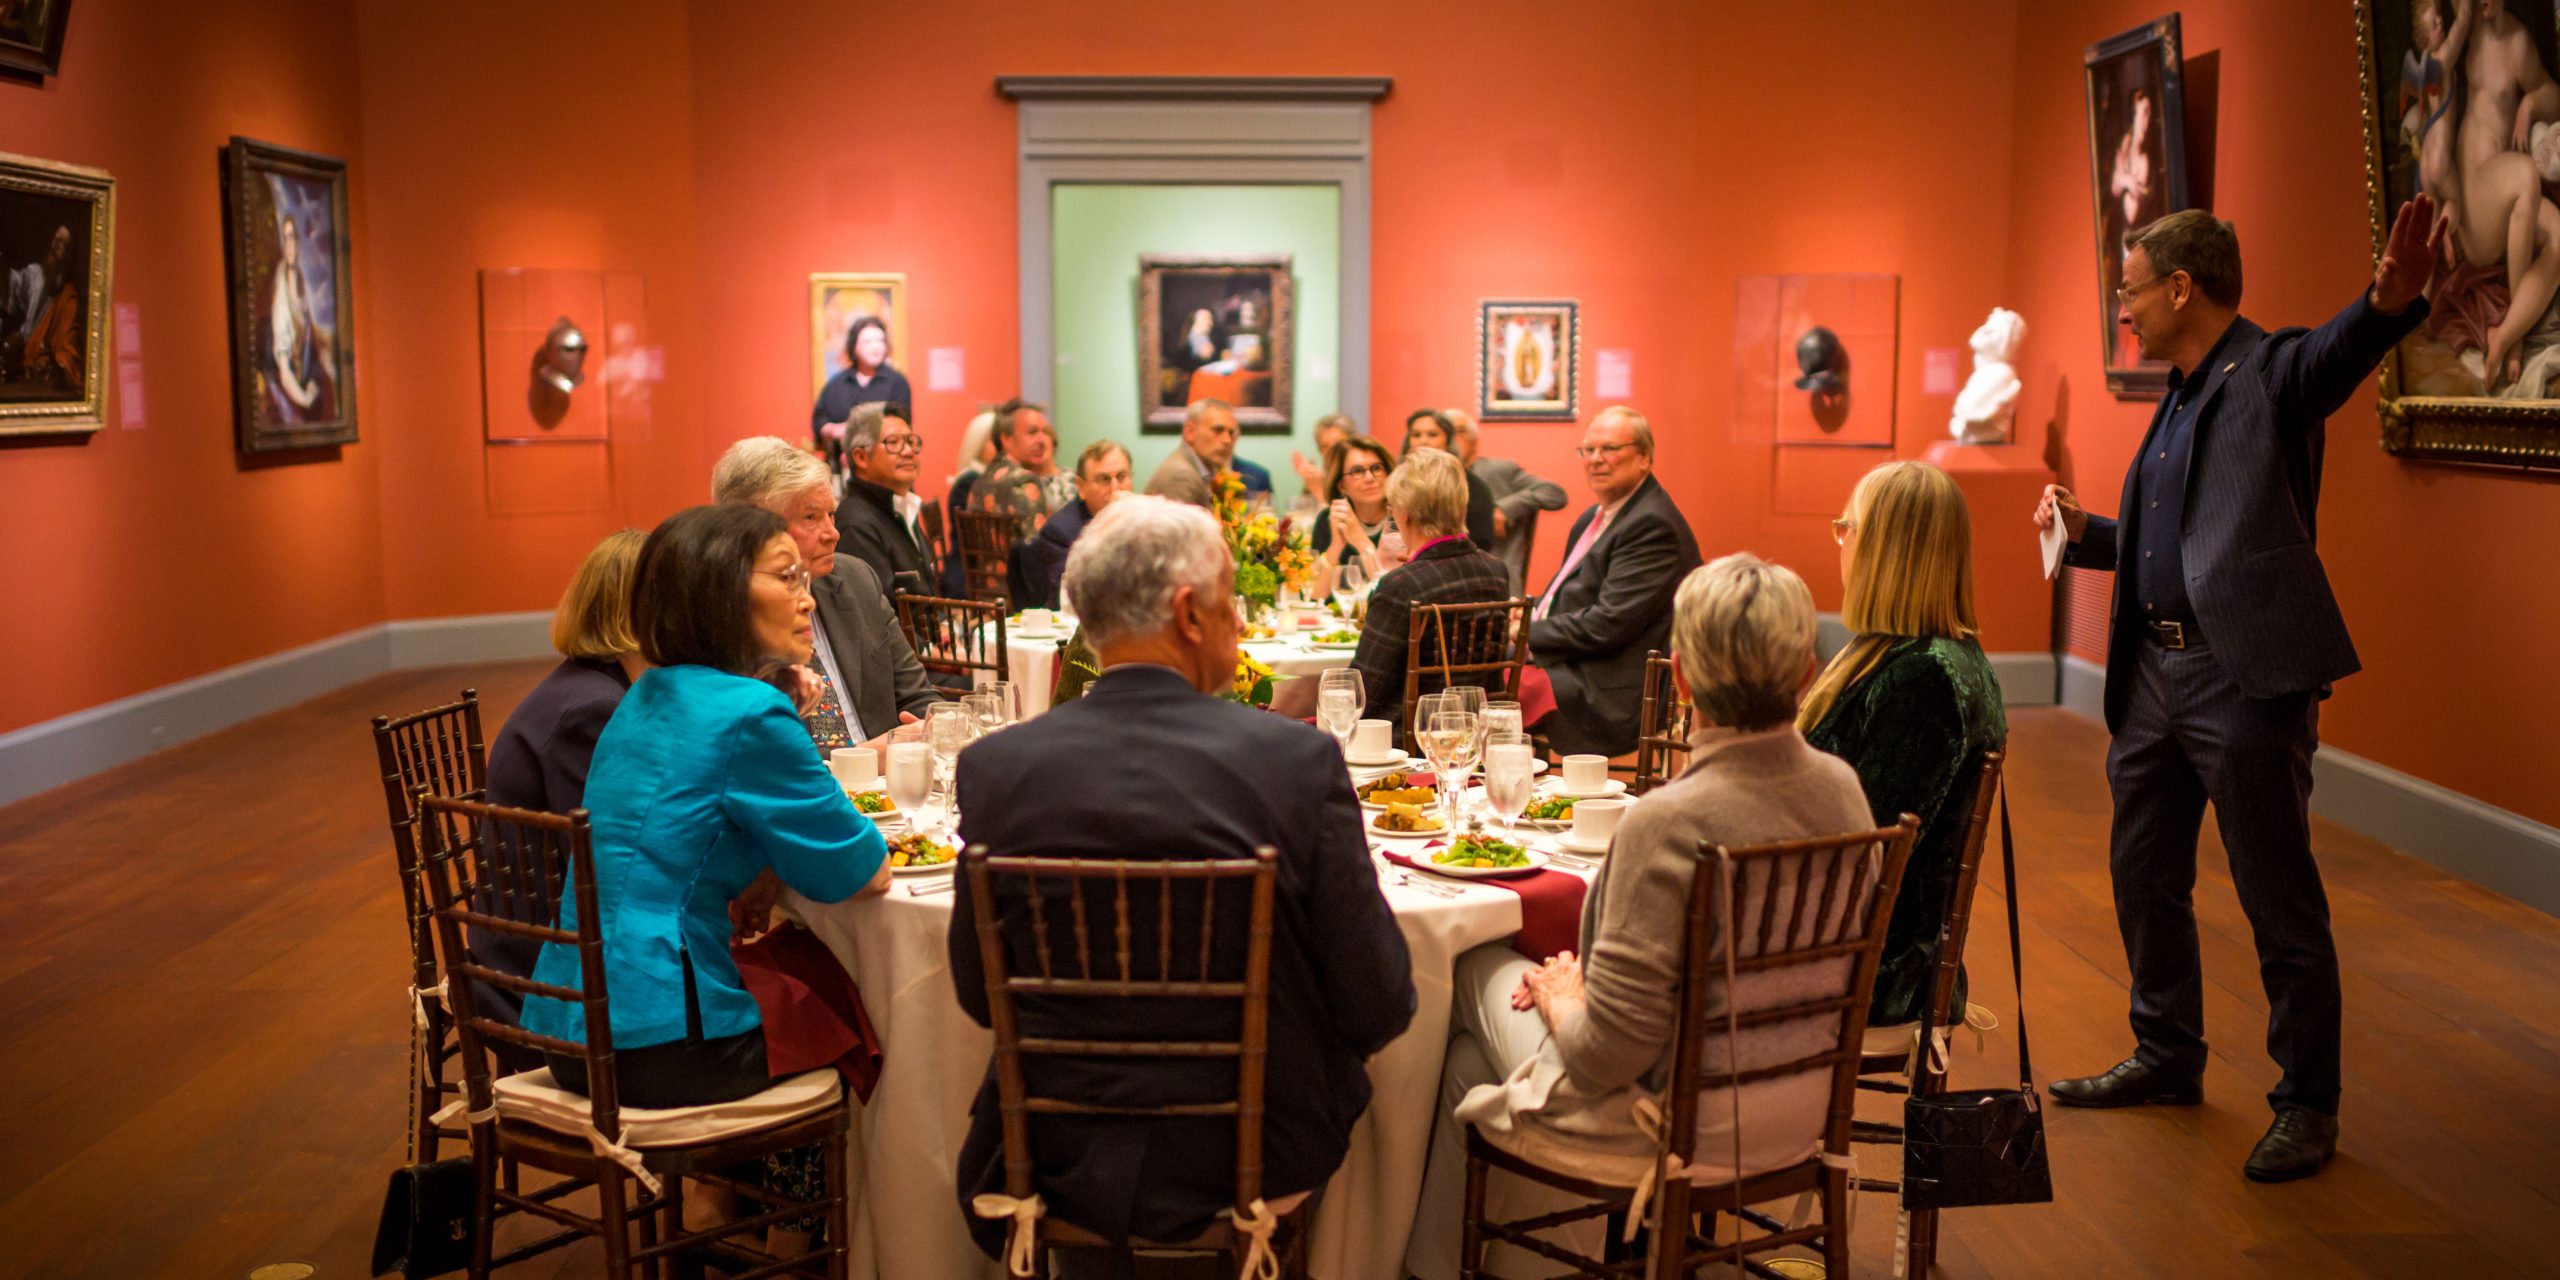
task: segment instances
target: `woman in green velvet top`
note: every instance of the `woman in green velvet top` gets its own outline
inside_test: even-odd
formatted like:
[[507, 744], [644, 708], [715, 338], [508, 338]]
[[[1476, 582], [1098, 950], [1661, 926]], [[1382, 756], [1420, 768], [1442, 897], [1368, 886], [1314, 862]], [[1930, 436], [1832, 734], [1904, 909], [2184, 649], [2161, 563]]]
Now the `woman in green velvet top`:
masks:
[[[1997, 681], [1977, 640], [1971, 579], [1969, 518], [1962, 492], [1949, 474], [1925, 462], [1897, 460], [1863, 476], [1833, 529], [1841, 549], [1845, 593], [1843, 620], [1855, 637], [1827, 666], [1806, 696], [1797, 721], [1811, 744], [1845, 759], [1857, 772], [1879, 825], [1908, 812], [1923, 820], [1888, 928], [1868, 1021], [1873, 1028], [1916, 1022], [1924, 1011], [1942, 929], [1960, 861], [1973, 790], [1963, 782], [1975, 776], [1984, 754], [2004, 743], [2006, 728]], [[1955, 1009], [1964, 1008], [1960, 982]]]

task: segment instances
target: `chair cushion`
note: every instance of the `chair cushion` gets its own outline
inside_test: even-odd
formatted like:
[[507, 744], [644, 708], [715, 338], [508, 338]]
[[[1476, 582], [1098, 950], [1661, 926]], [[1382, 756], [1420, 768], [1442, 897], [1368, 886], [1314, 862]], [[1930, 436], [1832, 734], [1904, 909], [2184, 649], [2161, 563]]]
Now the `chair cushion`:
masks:
[[1871, 1025], [1865, 1028], [1862, 1051], [1865, 1055], [1893, 1054], [1907, 1056], [1917, 1043], [1918, 1022], [1907, 1022], [1882, 1026]]
[[[622, 1107], [618, 1114], [625, 1127], [620, 1143], [635, 1148], [690, 1146], [722, 1140], [765, 1129], [824, 1110], [842, 1099], [842, 1086], [837, 1072], [831, 1068], [797, 1074], [749, 1097], [725, 1103], [666, 1109]], [[494, 1082], [495, 1099], [502, 1119], [518, 1121], [573, 1135], [586, 1132], [592, 1115], [589, 1097], [560, 1088], [546, 1068], [501, 1078]]]

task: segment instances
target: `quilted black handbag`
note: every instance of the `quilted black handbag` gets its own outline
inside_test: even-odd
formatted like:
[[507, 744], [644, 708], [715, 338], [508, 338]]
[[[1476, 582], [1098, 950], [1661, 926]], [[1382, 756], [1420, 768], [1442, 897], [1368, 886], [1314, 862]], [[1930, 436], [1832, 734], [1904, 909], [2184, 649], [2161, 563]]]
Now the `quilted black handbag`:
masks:
[[[2018, 1027], [2020, 1082], [2018, 1089], [1949, 1091], [1906, 1099], [1903, 1208], [1919, 1210], [1988, 1205], [2046, 1203], [2053, 1199], [2040, 1100], [2033, 1083], [2023, 1008], [2023, 975], [2018, 914], [2014, 843], [2004, 784], [2000, 815], [2006, 901], [2013, 964], [2019, 987]], [[1925, 1053], [1933, 1043], [1929, 1009], [1921, 1022], [1919, 1043]]]
[[466, 1268], [472, 1247], [476, 1182], [472, 1160], [468, 1156], [401, 1167], [391, 1174], [372, 1252], [372, 1275], [379, 1277], [396, 1271], [407, 1280], [424, 1280]]

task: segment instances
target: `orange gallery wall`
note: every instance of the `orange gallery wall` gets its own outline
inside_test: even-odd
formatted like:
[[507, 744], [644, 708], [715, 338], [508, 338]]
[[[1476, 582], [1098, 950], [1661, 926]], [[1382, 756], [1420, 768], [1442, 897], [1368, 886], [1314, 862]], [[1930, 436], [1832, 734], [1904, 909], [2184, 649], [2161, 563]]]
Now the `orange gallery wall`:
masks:
[[[118, 180], [114, 299], [139, 309], [145, 416], [141, 430], [121, 430], [112, 354], [107, 427], [90, 437], [19, 439], [0, 451], [0, 594], [9, 621], [0, 627], [0, 732], [374, 623], [384, 616], [382, 528], [376, 505], [378, 387], [372, 378], [386, 311], [361, 251], [355, 264], [356, 330], [363, 367], [356, 394], [366, 442], [292, 465], [243, 466], [234, 451], [218, 153], [234, 133], [344, 157], [361, 147], [355, 15], [327, 0], [250, 0], [226, 5], [80, 4], [71, 21], [62, 73], [40, 87], [0, 82], [0, 151], [106, 169]], [[360, 168], [351, 205], [353, 243], [362, 247], [378, 229]]]
[[[2560, 797], [2549, 781], [2560, 745], [2560, 560], [2547, 550], [2560, 515], [2560, 490], [2550, 480], [2401, 462], [2381, 452], [2372, 383], [2330, 421], [2320, 547], [2365, 665], [2323, 708], [2324, 742], [2544, 822], [2560, 822]], [[2184, 0], [2180, 7], [2191, 78], [2213, 80], [2217, 102], [2212, 185], [2214, 211], [2236, 223], [2246, 261], [2245, 313], [2269, 327], [2321, 323], [2369, 283], [2372, 261], [2358, 115], [2357, 51], [2351, 7], [2317, 0]], [[2113, 1], [2045, 10], [2019, 27], [2014, 224], [2037, 232], [2018, 236], [2009, 269], [2019, 309], [2061, 340], [2031, 343], [2022, 370], [2028, 388], [2020, 421], [2056, 437], [2062, 469], [2095, 511], [2114, 513], [2124, 470], [2149, 421], [2149, 402], [2117, 402], [2105, 393], [2091, 317], [2098, 301], [2080, 51], [2088, 44], [2157, 16], [2157, 6]]]

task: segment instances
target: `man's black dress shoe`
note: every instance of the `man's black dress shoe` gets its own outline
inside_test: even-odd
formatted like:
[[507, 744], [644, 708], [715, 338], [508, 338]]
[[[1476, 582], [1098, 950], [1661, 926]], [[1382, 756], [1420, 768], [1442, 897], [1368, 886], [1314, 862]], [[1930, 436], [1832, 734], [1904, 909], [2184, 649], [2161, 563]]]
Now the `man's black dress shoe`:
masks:
[[2137, 1057], [2127, 1059], [2100, 1075], [2051, 1081], [2049, 1094], [2060, 1103], [2076, 1107], [2111, 1108], [2141, 1105], [2197, 1105], [2203, 1101], [2201, 1079], [2178, 1075], [2147, 1065]]
[[2334, 1154], [2339, 1128], [2338, 1117], [2303, 1106], [2288, 1106], [2278, 1109], [2271, 1126], [2253, 1150], [2243, 1169], [2247, 1177], [2258, 1182], [2281, 1182], [2307, 1177], [2319, 1172]]

